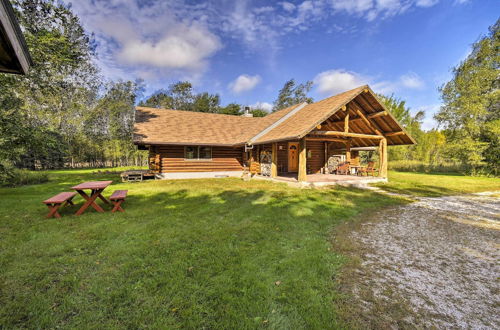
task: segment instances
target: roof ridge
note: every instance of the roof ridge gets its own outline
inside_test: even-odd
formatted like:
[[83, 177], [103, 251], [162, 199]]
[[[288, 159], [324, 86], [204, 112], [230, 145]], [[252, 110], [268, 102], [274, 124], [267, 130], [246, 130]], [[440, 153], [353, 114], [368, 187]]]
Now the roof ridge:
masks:
[[261, 131], [253, 137], [246, 143], [251, 144], [256, 140], [270, 131], [274, 128], [281, 124], [281, 123], [285, 121], [307, 105], [309, 104], [306, 102], [302, 102], [304, 103], [299, 104], [292, 110], [274, 122], [266, 128]]
[[257, 119], [261, 119], [266, 117], [246, 117], [239, 115], [223, 114], [219, 113], [205, 112], [198, 111], [184, 110], [177, 109], [157, 108], [153, 107], [135, 106], [135, 109], [138, 110], [139, 108], [144, 109], [158, 110], [165, 111], [169, 111], [187, 113], [192, 113], [206, 115], [212, 115], [225, 116], [235, 118], [246, 118], [245, 120], [249, 118]]
[[311, 105], [322, 102], [326, 101], [332, 98], [341, 96], [341, 95], [353, 92], [355, 90], [361, 89], [365, 89], [369, 88], [369, 85], [365, 84], [366, 85], [361, 85], [357, 87], [353, 88], [337, 94], [332, 95], [316, 102], [312, 103], [311, 104]]

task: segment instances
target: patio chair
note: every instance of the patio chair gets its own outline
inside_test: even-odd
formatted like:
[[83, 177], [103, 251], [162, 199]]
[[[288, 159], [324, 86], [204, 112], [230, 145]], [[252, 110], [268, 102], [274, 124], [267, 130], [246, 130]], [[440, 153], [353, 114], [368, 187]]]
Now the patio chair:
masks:
[[357, 171], [358, 175], [364, 176], [362, 175], [365, 174], [368, 176], [370, 174], [373, 176], [375, 176], [375, 172], [378, 172], [378, 170], [379, 169], [375, 168], [374, 163], [373, 161], [369, 161], [367, 167], [365, 167], [359, 168], [358, 173]]
[[336, 170], [336, 174], [341, 175], [346, 175], [350, 174], [350, 166], [349, 162], [346, 162], [338, 165]]

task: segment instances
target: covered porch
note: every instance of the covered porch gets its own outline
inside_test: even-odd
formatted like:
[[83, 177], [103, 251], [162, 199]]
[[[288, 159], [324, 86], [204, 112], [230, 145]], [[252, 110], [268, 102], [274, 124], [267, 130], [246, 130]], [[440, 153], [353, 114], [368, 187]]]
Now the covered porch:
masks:
[[[310, 105], [303, 106], [303, 110], [296, 113], [291, 118], [276, 126], [272, 126], [250, 141], [250, 172], [281, 180], [295, 180], [299, 182], [337, 182], [374, 181], [387, 180], [388, 156], [387, 149], [389, 145], [397, 145], [414, 144], [415, 142], [378, 99], [372, 91], [366, 88], [340, 97], [336, 96]], [[376, 153], [377, 157], [361, 159], [360, 152], [369, 150]]]
[[[353, 143], [352, 138], [333, 137], [339, 132], [329, 130], [327, 136], [322, 136], [324, 131], [315, 131], [298, 141], [298, 142], [287, 142], [286, 158], [282, 156], [284, 148], [277, 143], [272, 144], [270, 153], [271, 163], [267, 174], [265, 168], [265, 163], [261, 163], [262, 170], [260, 174], [280, 181], [331, 184], [363, 184], [387, 181], [387, 142], [385, 138], [380, 136], [372, 137], [356, 137], [366, 139], [373, 139], [378, 143], [378, 147], [351, 147]], [[371, 151], [378, 154], [378, 161], [362, 162], [360, 155], [360, 151]], [[357, 133], [351, 133], [352, 137]]]

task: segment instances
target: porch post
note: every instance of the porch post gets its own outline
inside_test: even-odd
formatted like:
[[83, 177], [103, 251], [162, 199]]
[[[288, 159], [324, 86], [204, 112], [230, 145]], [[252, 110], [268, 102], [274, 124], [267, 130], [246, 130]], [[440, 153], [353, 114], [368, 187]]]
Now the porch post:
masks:
[[350, 139], [346, 141], [346, 161], [349, 162], [351, 161], [351, 141]]
[[326, 140], [324, 143], [324, 173], [327, 174], [328, 170], [328, 143]]
[[380, 140], [379, 147], [379, 158], [380, 162], [379, 167], [379, 177], [383, 177], [386, 178], [387, 176], [387, 166], [388, 168], [387, 159], [387, 140], [388, 139], [384, 138]]
[[272, 146], [272, 154], [271, 173], [271, 177], [274, 178], [277, 176], [277, 171], [278, 151], [278, 147], [277, 143], [273, 143]]
[[298, 176], [298, 180], [299, 182], [303, 182], [307, 181], [307, 166], [306, 162], [307, 162], [306, 141], [305, 137], [299, 141], [299, 161]]

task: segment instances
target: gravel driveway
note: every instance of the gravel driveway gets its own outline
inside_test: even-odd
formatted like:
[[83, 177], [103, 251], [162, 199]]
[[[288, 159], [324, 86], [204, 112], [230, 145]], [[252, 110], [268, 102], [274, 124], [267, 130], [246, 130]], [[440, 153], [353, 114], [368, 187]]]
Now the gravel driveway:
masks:
[[500, 259], [500, 198], [493, 194], [484, 193], [457, 197], [421, 198], [417, 202], [372, 214], [369, 219], [349, 234], [348, 240], [355, 242], [348, 253], [358, 261], [341, 282], [343, 289], [353, 300], [349, 304], [356, 307], [351, 313], [363, 326], [393, 328], [451, 328], [500, 329], [500, 301], [499, 297]]

